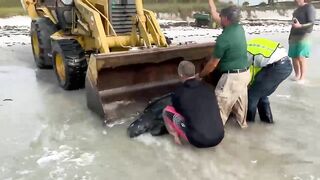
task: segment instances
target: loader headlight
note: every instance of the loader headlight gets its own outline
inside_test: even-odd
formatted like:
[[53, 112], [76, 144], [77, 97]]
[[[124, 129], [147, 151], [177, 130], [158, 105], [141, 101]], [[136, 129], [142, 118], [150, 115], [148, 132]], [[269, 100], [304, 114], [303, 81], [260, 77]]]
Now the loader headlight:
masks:
[[71, 5], [73, 2], [73, 0], [61, 0], [64, 5]]

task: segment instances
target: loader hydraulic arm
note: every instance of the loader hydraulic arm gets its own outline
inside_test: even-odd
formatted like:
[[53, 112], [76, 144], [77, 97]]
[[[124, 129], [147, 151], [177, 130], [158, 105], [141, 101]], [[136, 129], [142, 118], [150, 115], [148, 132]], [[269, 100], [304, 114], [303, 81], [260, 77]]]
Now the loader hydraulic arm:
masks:
[[92, 35], [95, 39], [95, 46], [98, 47], [99, 51], [102, 53], [108, 53], [110, 52], [108, 43], [106, 33], [104, 29], [102, 21], [99, 13], [81, 0], [76, 0], [75, 3], [75, 5], [80, 12], [83, 16], [82, 17], [88, 24], [91, 31]]
[[33, 20], [39, 17], [37, 12], [36, 9], [36, 0], [24, 0], [22, 1], [21, 1], [23, 8], [24, 6], [25, 12], [26, 10], [28, 14], [31, 18]]
[[[148, 10], [143, 9], [143, 7], [142, 0], [135, 0], [136, 7], [137, 13], [138, 26], [140, 31], [141, 36], [143, 39], [147, 47], [151, 47], [151, 43], [152, 41], [159, 47], [166, 47], [168, 46], [164, 35], [162, 32], [153, 12]], [[149, 32], [150, 34], [152, 36], [149, 36]]]

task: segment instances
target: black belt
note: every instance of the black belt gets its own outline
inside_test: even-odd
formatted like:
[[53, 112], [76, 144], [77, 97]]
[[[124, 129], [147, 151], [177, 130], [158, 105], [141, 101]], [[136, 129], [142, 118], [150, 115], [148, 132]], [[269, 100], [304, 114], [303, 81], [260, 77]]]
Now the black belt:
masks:
[[250, 67], [243, 69], [236, 69], [224, 71], [221, 72], [222, 74], [227, 73], [239, 73], [246, 72], [249, 68]]

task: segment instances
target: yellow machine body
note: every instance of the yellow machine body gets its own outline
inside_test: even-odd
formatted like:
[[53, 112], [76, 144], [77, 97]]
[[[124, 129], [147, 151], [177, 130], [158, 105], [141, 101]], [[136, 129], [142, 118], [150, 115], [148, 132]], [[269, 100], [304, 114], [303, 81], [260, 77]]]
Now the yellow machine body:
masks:
[[[74, 0], [71, 5], [72, 21], [69, 29], [61, 28], [51, 35], [52, 41], [74, 39], [80, 44], [82, 48], [87, 54], [88, 68], [87, 66], [85, 85], [87, 93], [87, 103], [89, 108], [107, 120], [115, 120], [128, 114], [126, 109], [130, 109], [134, 112], [139, 110], [135, 104], [143, 104], [147, 102], [152, 98], [172, 91], [178, 83], [177, 67], [180, 61], [187, 60], [194, 62], [199, 70], [201, 65], [209, 58], [213, 48], [213, 43], [169, 46], [157, 20], [154, 13], [143, 8], [142, 0], [127, 0], [128, 4], [118, 1], [119, 3], [115, 5], [110, 0]], [[23, 4], [32, 20], [42, 17], [48, 18], [55, 24], [60, 24], [57, 8], [63, 3], [58, 0], [51, 6], [41, 3], [36, 0], [22, 0]], [[114, 109], [109, 105], [115, 102], [129, 102], [123, 104], [120, 109]], [[128, 15], [123, 13], [132, 12], [130, 23], [121, 21], [117, 23], [116, 19], [128, 19]], [[131, 32], [121, 32], [122, 27], [130, 28]], [[59, 67], [59, 71], [64, 70], [63, 67]], [[62, 58], [55, 58], [60, 61]], [[115, 12], [121, 12], [115, 15]], [[118, 30], [114, 27], [117, 26]]]

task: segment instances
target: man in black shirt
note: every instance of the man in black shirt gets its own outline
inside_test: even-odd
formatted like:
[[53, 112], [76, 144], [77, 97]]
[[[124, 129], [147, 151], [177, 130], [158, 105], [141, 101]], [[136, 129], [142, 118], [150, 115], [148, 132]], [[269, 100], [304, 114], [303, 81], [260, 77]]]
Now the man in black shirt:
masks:
[[183, 61], [179, 64], [178, 73], [183, 83], [181, 86], [176, 89], [172, 96], [172, 106], [167, 106], [163, 112], [163, 117], [167, 128], [170, 134], [173, 135], [176, 143], [181, 145], [181, 139], [188, 142], [196, 147], [203, 148], [215, 146], [221, 142], [224, 136], [224, 129], [215, 95], [211, 89], [203, 82], [195, 78], [195, 67], [190, 61]]

